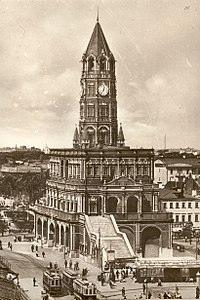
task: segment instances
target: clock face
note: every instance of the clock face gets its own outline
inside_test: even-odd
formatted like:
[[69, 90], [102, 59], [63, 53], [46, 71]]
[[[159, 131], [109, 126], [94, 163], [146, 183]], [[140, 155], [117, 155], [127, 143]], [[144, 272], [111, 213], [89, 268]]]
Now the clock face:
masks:
[[101, 96], [106, 96], [108, 93], [108, 86], [103, 82], [99, 87], [99, 89], [98, 89]]

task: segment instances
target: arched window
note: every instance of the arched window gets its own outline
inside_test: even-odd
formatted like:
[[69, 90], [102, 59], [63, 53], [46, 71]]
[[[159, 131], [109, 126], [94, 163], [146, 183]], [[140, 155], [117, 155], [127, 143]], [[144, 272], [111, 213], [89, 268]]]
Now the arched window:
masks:
[[114, 60], [112, 58], [110, 61], [110, 70], [114, 72]]
[[89, 72], [94, 70], [94, 58], [92, 57], [90, 57], [88, 61], [88, 70]]
[[101, 57], [100, 60], [100, 71], [102, 71], [106, 70], [106, 58], [105, 57]]
[[102, 144], [107, 145], [109, 142], [109, 133], [107, 129], [108, 128], [101, 128], [99, 132], [99, 142]]

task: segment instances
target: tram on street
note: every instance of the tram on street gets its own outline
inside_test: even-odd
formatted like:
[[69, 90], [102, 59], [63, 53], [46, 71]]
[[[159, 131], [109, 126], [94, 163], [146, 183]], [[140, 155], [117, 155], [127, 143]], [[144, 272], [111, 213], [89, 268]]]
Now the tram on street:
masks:
[[74, 295], [74, 296], [76, 300], [93, 300], [97, 299], [97, 289], [95, 284], [90, 282], [86, 280], [80, 279], [75, 279], [73, 283]]
[[63, 271], [62, 272], [62, 290], [64, 294], [66, 294], [64, 293], [70, 294], [72, 295], [74, 291], [73, 284], [74, 280], [78, 277], [79, 273], [76, 271], [71, 270], [73, 269], [67, 268]]
[[61, 279], [61, 275], [59, 269], [51, 268], [47, 268], [45, 272], [43, 274], [43, 287], [45, 291], [51, 295], [61, 295], [62, 285]]

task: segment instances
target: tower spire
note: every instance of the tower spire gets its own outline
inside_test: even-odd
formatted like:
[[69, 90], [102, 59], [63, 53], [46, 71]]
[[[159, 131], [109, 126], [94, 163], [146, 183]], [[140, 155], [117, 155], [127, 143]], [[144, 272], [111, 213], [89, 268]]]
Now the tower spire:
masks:
[[99, 22], [99, 6], [97, 6], [97, 22]]

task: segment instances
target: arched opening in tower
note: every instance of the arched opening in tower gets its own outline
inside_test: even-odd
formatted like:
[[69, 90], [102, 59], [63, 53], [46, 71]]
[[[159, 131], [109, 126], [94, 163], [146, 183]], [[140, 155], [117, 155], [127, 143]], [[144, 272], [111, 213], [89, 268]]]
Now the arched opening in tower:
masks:
[[106, 58], [105, 57], [101, 57], [100, 60], [100, 71], [105, 71], [106, 69]]
[[88, 72], [95, 70], [94, 69], [94, 58], [92, 57], [90, 57], [88, 61]]

